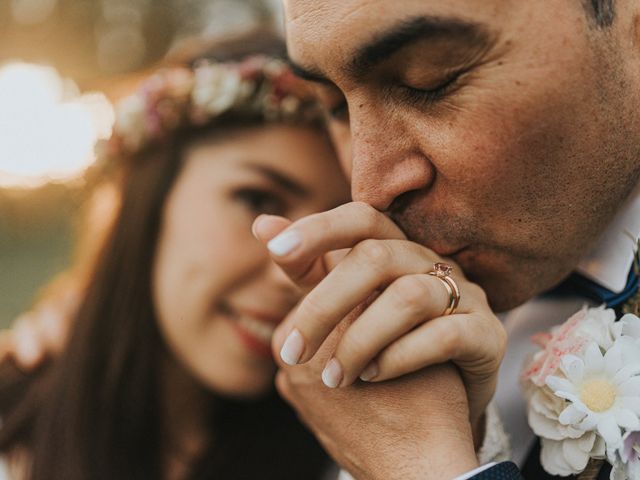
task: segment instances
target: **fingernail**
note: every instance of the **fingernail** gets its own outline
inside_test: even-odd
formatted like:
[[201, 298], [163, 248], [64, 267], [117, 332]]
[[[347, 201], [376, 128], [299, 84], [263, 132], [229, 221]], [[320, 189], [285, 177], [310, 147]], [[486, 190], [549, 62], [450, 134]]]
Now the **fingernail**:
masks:
[[253, 235], [256, 239], [260, 239], [259, 238], [257, 234], [257, 225], [261, 222], [262, 218], [265, 215], [259, 215], [254, 221], [251, 229]]
[[337, 388], [341, 382], [343, 378], [343, 373], [342, 368], [339, 362], [333, 357], [327, 364], [322, 374], [322, 378], [323, 382], [327, 387], [332, 388]]
[[360, 377], [361, 380], [367, 382], [371, 380], [377, 376], [379, 372], [376, 362], [371, 362], [365, 369], [361, 374]]
[[299, 362], [304, 350], [304, 340], [298, 329], [293, 329], [286, 339], [280, 352], [281, 359], [288, 365], [295, 365]]
[[39, 355], [39, 346], [33, 335], [27, 329], [16, 328], [14, 339], [16, 343], [15, 348], [15, 352], [20, 361], [29, 364], [35, 361]]
[[301, 238], [296, 230], [290, 230], [277, 236], [267, 244], [268, 249], [274, 254], [278, 256], [283, 256], [288, 254], [301, 244]]

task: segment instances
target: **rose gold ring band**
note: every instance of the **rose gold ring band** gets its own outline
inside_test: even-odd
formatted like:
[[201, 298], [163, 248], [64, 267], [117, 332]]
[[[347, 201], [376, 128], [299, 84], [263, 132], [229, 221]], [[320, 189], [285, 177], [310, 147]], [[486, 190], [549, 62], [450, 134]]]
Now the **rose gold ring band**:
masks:
[[458, 286], [451, 276], [453, 269], [450, 265], [443, 263], [435, 263], [433, 270], [429, 271], [428, 274], [434, 276], [440, 280], [441, 280], [447, 290], [449, 297], [449, 302], [441, 316], [451, 315], [455, 313], [459, 304], [460, 298], [460, 291]]

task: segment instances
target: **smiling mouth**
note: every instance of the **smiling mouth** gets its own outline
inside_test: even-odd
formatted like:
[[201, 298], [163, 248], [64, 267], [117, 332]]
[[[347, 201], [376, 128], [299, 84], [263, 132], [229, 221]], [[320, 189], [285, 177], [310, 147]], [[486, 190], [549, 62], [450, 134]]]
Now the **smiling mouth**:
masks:
[[238, 326], [245, 330], [250, 334], [261, 340], [266, 344], [270, 344], [272, 338], [275, 330], [275, 325], [271, 325], [259, 320], [243, 315], [237, 317]]
[[227, 304], [221, 304], [219, 308], [222, 314], [230, 321], [245, 345], [252, 351], [262, 357], [271, 358], [271, 341], [277, 326], [282, 320], [285, 317], [257, 312], [236, 310]]

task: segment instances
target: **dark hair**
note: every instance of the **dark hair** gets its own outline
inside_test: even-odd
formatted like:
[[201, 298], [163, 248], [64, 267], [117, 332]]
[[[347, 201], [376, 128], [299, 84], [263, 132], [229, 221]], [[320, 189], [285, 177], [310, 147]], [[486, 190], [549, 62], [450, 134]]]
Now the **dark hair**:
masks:
[[582, 0], [583, 3], [589, 14], [595, 21], [596, 26], [601, 28], [611, 26], [615, 18], [614, 0]]
[[[151, 294], [151, 276], [164, 203], [181, 169], [184, 148], [193, 140], [213, 133], [210, 127], [180, 132], [160, 145], [133, 158], [122, 166], [120, 210], [98, 260], [64, 352], [59, 358], [30, 376], [21, 375], [6, 365], [0, 370], [0, 449], [7, 454], [23, 447], [29, 452], [29, 477], [33, 480], [146, 479], [163, 477], [159, 364], [165, 347], [157, 325]], [[254, 401], [239, 401], [211, 395], [211, 401], [215, 406], [210, 424], [216, 443], [210, 446], [189, 476], [194, 479], [311, 479], [320, 477], [329, 460], [313, 436], [303, 427], [293, 411], [274, 392]], [[261, 34], [261, 44], [254, 37], [222, 45], [216, 58], [233, 52], [235, 58], [257, 53], [274, 53], [270, 46], [282, 44]], [[243, 120], [228, 129], [255, 125], [256, 119], [249, 125]]]

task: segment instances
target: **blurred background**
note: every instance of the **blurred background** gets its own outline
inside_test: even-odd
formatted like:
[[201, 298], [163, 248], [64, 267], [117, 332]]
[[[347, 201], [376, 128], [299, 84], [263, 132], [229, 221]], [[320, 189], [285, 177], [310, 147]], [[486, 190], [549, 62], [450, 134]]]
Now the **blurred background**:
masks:
[[74, 255], [73, 245], [80, 215], [88, 201], [88, 192], [95, 181], [93, 146], [97, 140], [108, 137], [113, 120], [112, 103], [135, 73], [149, 67], [171, 53], [186, 48], [195, 41], [210, 40], [259, 26], [281, 27], [279, 0], [0, 0], [0, 328], [7, 327], [22, 312], [27, 310], [43, 285], [69, 265]]

